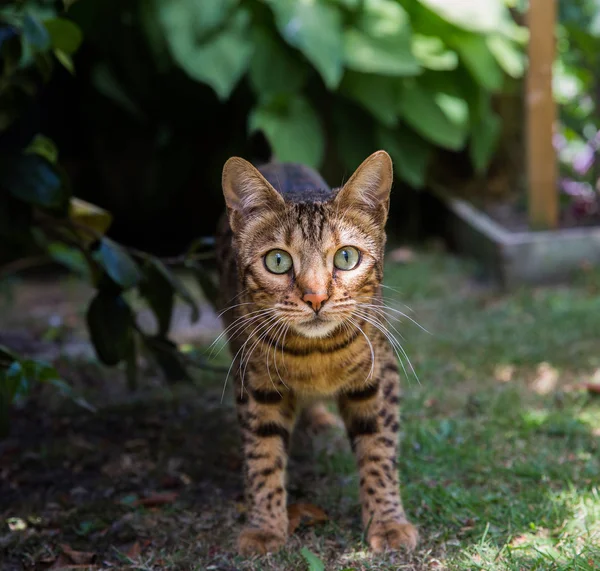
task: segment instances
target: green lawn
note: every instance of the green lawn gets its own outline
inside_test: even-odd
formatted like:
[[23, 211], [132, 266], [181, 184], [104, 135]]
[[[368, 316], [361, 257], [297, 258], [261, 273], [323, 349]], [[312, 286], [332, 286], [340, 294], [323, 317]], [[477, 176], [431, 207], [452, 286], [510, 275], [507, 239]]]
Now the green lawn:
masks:
[[[29, 457], [14, 456], [20, 475], [37, 470], [72, 480], [62, 489], [50, 476], [45, 480], [46, 494], [14, 494], [7, 510], [0, 504], [0, 515], [24, 518], [38, 514], [47, 522], [50, 504], [58, 504], [51, 529], [60, 530], [49, 536], [41, 524], [20, 532], [0, 533], [0, 559], [5, 556], [13, 568], [40, 565], [41, 552], [57, 557], [61, 544], [96, 555], [92, 562], [102, 568], [140, 569], [253, 570], [302, 571], [310, 568], [301, 548], [307, 548], [330, 571], [424, 569], [474, 570], [583, 570], [600, 568], [600, 399], [580, 385], [600, 378], [600, 274], [582, 273], [570, 288], [526, 288], [505, 296], [473, 283], [471, 268], [445, 255], [422, 253], [412, 263], [388, 267], [386, 279], [389, 302], [419, 322], [428, 333], [407, 320], [397, 325], [418, 379], [410, 372], [405, 380], [404, 429], [400, 465], [406, 510], [420, 529], [422, 540], [416, 553], [371, 556], [362, 540], [357, 499], [357, 479], [348, 445], [341, 433], [331, 433], [312, 443], [305, 434], [298, 434], [290, 477], [291, 502], [310, 502], [324, 508], [330, 519], [324, 524], [300, 528], [291, 538], [286, 551], [248, 561], [234, 554], [235, 538], [244, 518], [239, 474], [240, 456], [233, 410], [228, 399], [221, 405], [222, 374], [199, 374], [196, 387], [154, 388], [101, 407], [95, 416], [62, 404], [39, 438], [23, 437]], [[135, 500], [166, 488], [165, 476], [177, 477], [176, 498], [159, 506], [140, 506]], [[26, 408], [15, 429], [30, 430], [37, 408]], [[86, 388], [88, 401], [103, 385]], [[72, 499], [77, 484], [88, 492]], [[310, 571], [320, 569], [314, 558]]]

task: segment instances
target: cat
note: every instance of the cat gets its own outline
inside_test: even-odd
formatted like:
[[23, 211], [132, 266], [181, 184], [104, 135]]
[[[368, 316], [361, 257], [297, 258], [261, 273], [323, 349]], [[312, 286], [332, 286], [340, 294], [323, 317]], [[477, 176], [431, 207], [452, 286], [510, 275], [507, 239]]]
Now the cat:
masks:
[[300, 411], [323, 426], [332, 420], [321, 399], [335, 397], [358, 464], [363, 527], [372, 550], [414, 548], [419, 534], [404, 513], [400, 496], [397, 461], [399, 428], [399, 373], [396, 358], [382, 327], [381, 288], [386, 224], [393, 174], [391, 157], [383, 150], [368, 156], [342, 188], [331, 190], [317, 172], [301, 165], [271, 163], [258, 169], [242, 158], [232, 157], [224, 165], [222, 182], [227, 211], [216, 240], [225, 325], [233, 357], [234, 387], [244, 455], [245, 492], [248, 503], [248, 521], [238, 537], [238, 550], [243, 556], [278, 551], [286, 542], [288, 524], [285, 477], [290, 435]]

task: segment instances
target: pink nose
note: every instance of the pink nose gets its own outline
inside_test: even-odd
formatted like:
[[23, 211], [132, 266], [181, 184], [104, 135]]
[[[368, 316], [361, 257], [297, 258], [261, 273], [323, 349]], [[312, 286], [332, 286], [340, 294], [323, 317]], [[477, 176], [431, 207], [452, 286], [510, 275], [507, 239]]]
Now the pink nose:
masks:
[[314, 293], [308, 290], [303, 296], [303, 300], [316, 312], [318, 312], [324, 303], [328, 298], [327, 293]]

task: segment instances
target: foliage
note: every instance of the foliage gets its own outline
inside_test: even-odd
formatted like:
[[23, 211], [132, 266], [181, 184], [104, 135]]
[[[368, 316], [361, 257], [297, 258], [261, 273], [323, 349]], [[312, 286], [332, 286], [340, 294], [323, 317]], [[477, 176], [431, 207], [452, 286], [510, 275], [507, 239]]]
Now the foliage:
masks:
[[[122, 246], [104, 235], [111, 222], [110, 214], [74, 197], [66, 175], [58, 160], [58, 150], [49, 138], [39, 135], [24, 148], [5, 153], [0, 159], [0, 237], [3, 243], [18, 244], [30, 249], [41, 249], [48, 257], [89, 281], [98, 290], [87, 311], [87, 321], [92, 342], [101, 361], [109, 366], [124, 364], [130, 385], [135, 388], [138, 354], [143, 348], [152, 354], [169, 379], [178, 380], [186, 377], [189, 360], [180, 353], [168, 337], [175, 295], [191, 306], [193, 320], [199, 320], [199, 310], [192, 294], [172, 270], [172, 266], [182, 266], [195, 273], [201, 286], [208, 295], [215, 294], [201, 261], [209, 255], [203, 251], [204, 241], [198, 240], [187, 254], [163, 261], [144, 252]], [[27, 3], [17, 3], [2, 12], [3, 19], [10, 24], [0, 28], [0, 45], [3, 67], [2, 88], [0, 92], [0, 126], [5, 128], [19, 116], [36, 90], [38, 81], [49, 81], [56, 60], [71, 72], [75, 70], [71, 57], [81, 44], [82, 34], [78, 26], [69, 20], [55, 15], [48, 6], [35, 10]], [[0, 418], [6, 427], [8, 405], [28, 391], [34, 381], [50, 382], [65, 390], [66, 385], [59, 380], [56, 371], [46, 364], [22, 359], [0, 347]], [[131, 300], [135, 289], [155, 314], [157, 325], [155, 332], [144, 331], [138, 326]], [[10, 274], [10, 265], [0, 272]]]
[[[230, 0], [218, 2], [191, 0], [132, 0], [106, 14], [105, 26], [116, 20], [119, 9], [144, 32], [148, 53], [152, 55], [155, 71], [121, 70], [118, 93], [113, 90], [113, 98], [119, 106], [136, 101], [138, 114], [157, 114], [140, 88], [155, 73], [166, 79], [174, 68], [182, 70], [191, 80], [210, 86], [221, 103], [241, 92], [250, 109], [247, 125], [248, 133], [263, 132], [278, 160], [301, 161], [315, 167], [322, 167], [329, 151], [349, 170], [356, 167], [359, 159], [381, 146], [390, 149], [400, 178], [416, 188], [424, 185], [435, 149], [468, 150], [475, 170], [484, 171], [494, 151], [501, 124], [491, 105], [491, 96], [502, 89], [506, 75], [517, 77], [524, 71], [520, 47], [525, 34], [511, 19], [503, 0], [471, 1], [409, 0], [316, 0], [308, 3], [291, 0]], [[106, 50], [106, 37], [90, 32], [101, 12], [95, 0], [75, 5], [72, 12], [99, 50]], [[111, 69], [122, 67], [117, 52], [108, 55]]]
[[600, 67], [600, 3], [595, 0], [582, 0], [568, 1], [564, 0], [559, 3], [560, 25], [558, 47], [559, 57], [555, 70], [555, 95], [560, 106], [561, 122], [555, 140], [561, 172], [560, 184], [563, 195], [569, 202], [571, 214], [582, 221], [600, 214], [600, 163], [598, 159], [598, 151], [600, 147], [600, 108], [598, 103], [600, 95], [600, 77], [597, 72]]

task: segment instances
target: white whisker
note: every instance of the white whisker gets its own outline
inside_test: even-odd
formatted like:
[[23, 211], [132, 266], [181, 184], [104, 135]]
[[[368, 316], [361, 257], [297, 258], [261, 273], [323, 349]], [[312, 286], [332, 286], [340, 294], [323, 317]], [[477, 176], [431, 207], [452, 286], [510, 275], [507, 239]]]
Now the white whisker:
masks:
[[373, 375], [375, 364], [375, 359], [374, 350], [371, 342], [366, 334], [363, 330], [352, 318], [348, 318], [348, 321], [354, 325], [362, 334], [365, 338], [369, 346], [371, 355], [371, 367], [369, 373], [366, 378], [365, 382]]

